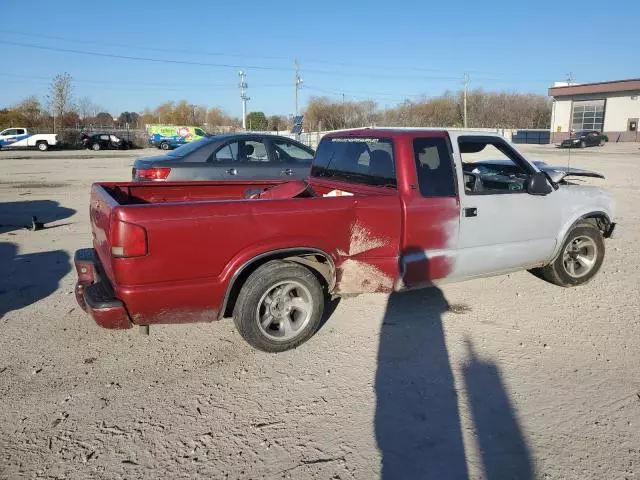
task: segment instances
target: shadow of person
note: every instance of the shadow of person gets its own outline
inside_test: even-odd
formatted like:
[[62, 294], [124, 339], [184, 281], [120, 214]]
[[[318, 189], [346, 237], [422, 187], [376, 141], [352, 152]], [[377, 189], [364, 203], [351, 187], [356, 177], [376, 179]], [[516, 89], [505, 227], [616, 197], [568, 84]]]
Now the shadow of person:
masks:
[[[376, 439], [382, 456], [381, 479], [464, 479], [469, 477], [462, 434], [457, 395], [441, 317], [450, 308], [440, 288], [432, 288], [390, 294], [381, 328], [375, 388], [377, 400], [375, 418]], [[463, 375], [468, 394], [469, 406], [478, 431], [478, 438], [486, 479], [532, 479], [533, 472], [528, 452], [496, 366], [488, 362], [479, 360], [473, 353]], [[445, 271], [443, 263], [430, 263], [419, 248], [406, 249], [404, 258], [412, 258], [412, 265], [402, 268], [404, 281], [409, 286], [428, 285], [428, 279]]]
[[485, 473], [487, 479], [512, 479], [525, 480], [534, 478], [535, 474], [529, 452], [516, 418], [514, 410], [503, 385], [498, 367], [489, 361], [478, 358], [474, 350], [471, 340], [467, 338], [468, 360], [463, 370], [463, 374], [471, 415], [474, 423], [477, 440]]
[[69, 253], [61, 250], [22, 254], [18, 254], [18, 247], [14, 243], [0, 242], [0, 319], [9, 311], [20, 309], [48, 296], [56, 291], [60, 280], [71, 270]]
[[441, 318], [448, 305], [441, 291], [437, 287], [403, 293], [394, 293], [390, 296], [381, 329], [375, 389], [377, 398], [375, 421], [376, 440], [382, 455], [381, 479], [467, 479], [467, 468], [458, 410], [458, 403], [443, 330]]

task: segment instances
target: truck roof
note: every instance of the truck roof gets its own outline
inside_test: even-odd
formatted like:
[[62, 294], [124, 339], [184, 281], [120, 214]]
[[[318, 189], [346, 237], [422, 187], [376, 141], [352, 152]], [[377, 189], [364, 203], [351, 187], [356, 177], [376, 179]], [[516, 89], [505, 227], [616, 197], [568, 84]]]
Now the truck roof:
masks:
[[503, 136], [496, 132], [481, 131], [475, 130], [455, 128], [435, 128], [413, 127], [362, 127], [362, 128], [339, 130], [333, 131], [324, 136], [326, 137], [343, 136], [355, 136], [359, 137], [374, 136], [384, 136], [388, 137], [407, 136], [414, 136], [421, 133], [428, 133], [432, 135], [435, 133], [448, 134], [451, 136], [468, 135], [472, 135], [493, 136], [503, 138]]

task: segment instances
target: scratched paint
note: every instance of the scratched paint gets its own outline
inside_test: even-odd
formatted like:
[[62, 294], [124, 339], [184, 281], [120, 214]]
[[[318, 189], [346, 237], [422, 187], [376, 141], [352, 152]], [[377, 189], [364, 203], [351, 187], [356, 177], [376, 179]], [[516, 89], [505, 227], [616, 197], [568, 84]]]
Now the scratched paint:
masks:
[[372, 236], [371, 232], [363, 225], [357, 221], [351, 225], [350, 232], [349, 256], [353, 256], [371, 250], [385, 246], [389, 243], [387, 239]]
[[339, 294], [353, 294], [369, 292], [383, 292], [390, 291], [393, 286], [393, 282], [391, 278], [384, 274], [381, 270], [374, 266], [354, 259], [346, 259], [339, 268], [341, 274], [339, 283], [336, 290]]
[[[393, 280], [376, 266], [348, 257], [338, 268], [340, 276], [336, 289], [336, 293], [351, 294], [367, 292], [379, 292], [390, 291], [393, 286]], [[350, 239], [348, 253], [340, 249], [336, 250], [339, 256], [347, 257], [355, 256], [374, 249], [388, 245], [388, 240], [373, 236], [365, 226], [359, 222], [354, 222], [350, 228]]]

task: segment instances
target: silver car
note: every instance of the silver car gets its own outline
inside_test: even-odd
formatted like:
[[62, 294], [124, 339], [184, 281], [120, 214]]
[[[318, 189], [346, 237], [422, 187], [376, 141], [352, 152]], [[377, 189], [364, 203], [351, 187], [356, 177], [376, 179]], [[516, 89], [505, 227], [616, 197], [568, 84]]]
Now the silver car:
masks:
[[132, 176], [134, 181], [224, 180], [275, 179], [303, 179], [308, 177], [314, 153], [312, 149], [294, 140], [277, 135], [247, 134], [243, 133], [214, 136], [197, 140], [181, 146], [174, 150], [162, 155], [140, 158], [135, 161]]

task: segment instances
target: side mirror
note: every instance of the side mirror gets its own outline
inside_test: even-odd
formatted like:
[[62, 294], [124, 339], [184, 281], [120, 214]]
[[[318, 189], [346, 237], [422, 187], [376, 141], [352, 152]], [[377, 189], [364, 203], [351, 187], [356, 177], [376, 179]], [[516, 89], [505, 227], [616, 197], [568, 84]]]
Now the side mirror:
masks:
[[546, 195], [552, 192], [553, 188], [548, 179], [547, 175], [543, 172], [537, 172], [532, 174], [528, 181], [527, 186], [527, 193], [534, 195]]

